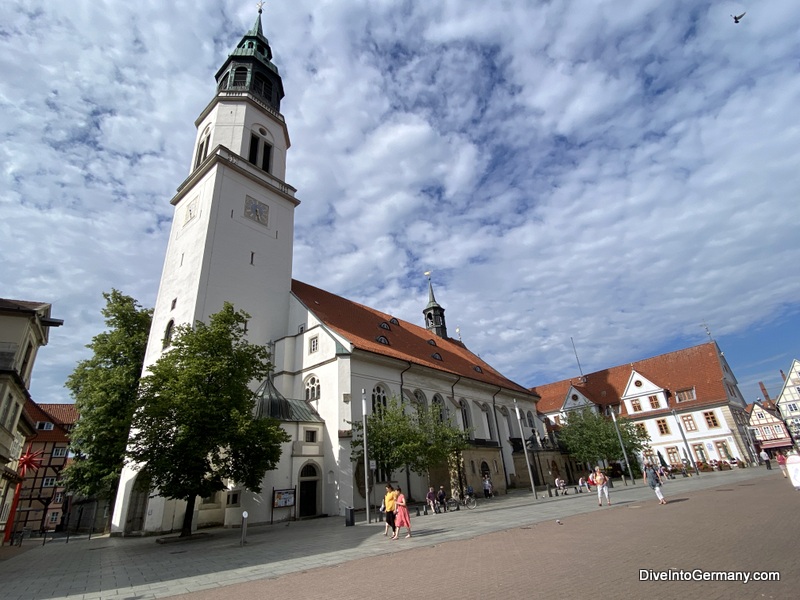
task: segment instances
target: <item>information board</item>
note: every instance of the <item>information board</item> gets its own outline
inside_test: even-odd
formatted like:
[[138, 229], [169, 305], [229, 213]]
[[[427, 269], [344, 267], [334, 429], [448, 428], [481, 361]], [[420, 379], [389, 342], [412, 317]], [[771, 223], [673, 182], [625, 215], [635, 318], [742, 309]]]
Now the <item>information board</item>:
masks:
[[273, 505], [274, 508], [280, 508], [291, 507], [295, 505], [295, 489], [284, 489], [280, 490], [274, 490]]

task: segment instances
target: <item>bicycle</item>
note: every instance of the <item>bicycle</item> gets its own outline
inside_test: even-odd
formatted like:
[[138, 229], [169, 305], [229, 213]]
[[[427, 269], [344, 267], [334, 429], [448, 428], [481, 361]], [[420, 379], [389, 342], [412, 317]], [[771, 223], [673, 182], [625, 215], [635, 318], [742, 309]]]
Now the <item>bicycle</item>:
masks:
[[457, 510], [461, 505], [471, 510], [477, 507], [477, 501], [473, 495], [465, 495], [464, 499], [458, 499], [454, 497], [449, 498], [446, 503], [448, 510]]

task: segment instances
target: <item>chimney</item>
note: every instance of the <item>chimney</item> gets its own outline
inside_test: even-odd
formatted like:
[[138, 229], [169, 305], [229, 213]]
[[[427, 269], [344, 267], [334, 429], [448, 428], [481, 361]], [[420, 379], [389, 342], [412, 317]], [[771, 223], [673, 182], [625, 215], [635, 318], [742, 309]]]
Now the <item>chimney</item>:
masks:
[[771, 402], [771, 399], [769, 395], [763, 382], [759, 381], [759, 385], [763, 395], [766, 402]]

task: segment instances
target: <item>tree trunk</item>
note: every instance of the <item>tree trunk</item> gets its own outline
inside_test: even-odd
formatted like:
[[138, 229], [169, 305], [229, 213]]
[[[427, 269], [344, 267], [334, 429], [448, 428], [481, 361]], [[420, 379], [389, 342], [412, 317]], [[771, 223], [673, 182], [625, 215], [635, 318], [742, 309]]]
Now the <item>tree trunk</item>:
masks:
[[196, 494], [192, 494], [187, 499], [186, 511], [184, 516], [182, 528], [180, 536], [181, 537], [191, 536], [192, 532], [192, 525], [195, 501], [196, 501]]

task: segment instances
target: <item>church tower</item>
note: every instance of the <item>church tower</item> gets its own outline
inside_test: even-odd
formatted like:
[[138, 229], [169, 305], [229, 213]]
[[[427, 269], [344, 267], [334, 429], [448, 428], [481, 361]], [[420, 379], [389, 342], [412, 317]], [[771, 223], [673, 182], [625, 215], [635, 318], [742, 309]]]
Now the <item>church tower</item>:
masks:
[[[260, 6], [256, 21], [216, 73], [216, 94], [195, 121], [197, 135], [191, 158], [189, 173], [170, 202], [175, 208], [145, 359], [145, 371], [170, 347], [175, 326], [209, 320], [210, 315], [220, 311], [226, 301], [252, 315], [246, 327], [249, 342], [265, 345], [286, 335], [292, 275], [294, 211], [299, 202], [295, 197], [295, 189], [285, 182], [286, 156], [290, 143], [286, 122], [279, 109], [284, 93], [279, 70], [272, 62], [272, 50], [262, 30]], [[139, 500], [134, 491], [135, 470], [126, 468], [123, 472], [111, 529], [119, 532], [172, 530], [162, 498]]]
[[152, 364], [170, 344], [172, 330], [176, 325], [208, 320], [210, 315], [221, 310], [226, 300], [249, 313], [248, 336], [252, 343], [264, 344], [285, 335], [292, 271], [294, 210], [299, 203], [295, 198], [295, 190], [285, 182], [286, 155], [290, 142], [285, 120], [279, 111], [284, 92], [278, 68], [272, 63], [272, 50], [263, 33], [260, 8], [255, 24], [244, 36], [216, 74], [217, 93], [195, 122], [198, 132], [192, 156], [190, 173], [173, 198], [174, 215], [145, 363]]
[[447, 338], [446, 322], [444, 314], [445, 309], [439, 305], [436, 301], [433, 290], [431, 281], [429, 276], [429, 301], [423, 313], [427, 330], [442, 338]]

